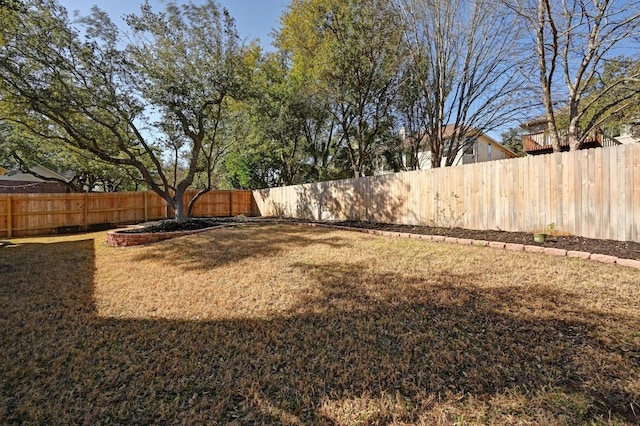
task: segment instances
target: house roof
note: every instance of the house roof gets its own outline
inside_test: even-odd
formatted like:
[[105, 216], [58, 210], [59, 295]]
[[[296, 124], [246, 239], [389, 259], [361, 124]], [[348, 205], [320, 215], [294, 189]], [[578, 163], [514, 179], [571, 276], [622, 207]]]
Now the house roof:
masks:
[[[514, 158], [519, 156], [516, 153], [512, 151], [486, 134], [474, 128], [470, 128], [467, 132], [467, 136], [472, 137], [483, 137], [489, 144], [505, 153], [506, 158]], [[451, 124], [449, 124], [444, 127], [443, 135], [444, 139], [448, 139], [452, 137], [454, 133], [456, 126]]]
[[28, 173], [24, 173], [20, 172], [21, 173], [16, 173], [0, 176], [0, 181], [11, 181], [32, 182], [44, 182], [44, 180]]
[[546, 115], [536, 117], [529, 120], [521, 124], [520, 127], [524, 129], [528, 129], [528, 128], [542, 125], [547, 124], [548, 121]]
[[42, 182], [47, 181], [37, 176], [54, 179], [69, 183], [71, 179], [47, 168], [43, 166], [37, 165], [29, 169], [35, 174], [21, 172], [3, 175], [0, 175], [0, 180], [11, 181], [38, 182]]
[[[456, 126], [452, 124], [449, 124], [444, 127], [443, 131], [443, 135], [444, 139], [448, 139], [452, 137], [453, 137], [456, 127]], [[466, 135], [469, 136], [478, 136], [483, 134], [482, 132], [474, 128], [469, 128]]]
[[614, 139], [624, 145], [631, 145], [636, 143], [640, 143], [640, 138], [636, 137], [632, 135], [627, 135], [623, 136], [616, 136]]
[[515, 158], [519, 156], [514, 152], [492, 138], [485, 134], [480, 134], [485, 138], [486, 138], [490, 145], [500, 150], [504, 153], [507, 158]]

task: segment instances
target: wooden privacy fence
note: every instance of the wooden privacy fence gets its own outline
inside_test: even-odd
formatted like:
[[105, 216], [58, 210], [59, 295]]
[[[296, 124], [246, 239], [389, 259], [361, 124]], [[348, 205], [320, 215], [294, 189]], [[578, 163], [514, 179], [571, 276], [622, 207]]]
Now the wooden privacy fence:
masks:
[[[137, 223], [152, 220], [167, 218], [166, 202], [154, 192], [122, 192], [120, 193], [58, 194], [0, 194], [0, 237], [9, 237], [97, 229], [112, 225]], [[195, 204], [193, 215], [199, 217], [235, 216], [240, 214], [249, 215], [253, 214], [253, 197], [251, 191], [210, 191], [202, 196]], [[189, 191], [186, 195], [187, 202], [195, 195], [195, 191]]]
[[636, 144], [527, 157], [444, 168], [268, 189], [253, 191], [259, 213], [264, 216], [285, 216], [321, 220], [360, 220], [446, 227], [453, 226], [471, 229], [533, 232], [546, 230], [551, 223], [558, 233], [601, 239], [640, 242], [640, 144]]

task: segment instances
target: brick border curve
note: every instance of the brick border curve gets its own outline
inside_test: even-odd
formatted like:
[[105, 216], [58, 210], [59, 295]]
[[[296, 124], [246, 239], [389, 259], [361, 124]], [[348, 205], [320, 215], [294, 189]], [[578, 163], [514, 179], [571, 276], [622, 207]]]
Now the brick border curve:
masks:
[[194, 230], [151, 233], [129, 233], [118, 230], [107, 232], [106, 241], [107, 245], [114, 247], [119, 247], [141, 245], [179, 237], [208, 231], [220, 228], [239, 225], [234, 223], [232, 224], [224, 224], [211, 227]]

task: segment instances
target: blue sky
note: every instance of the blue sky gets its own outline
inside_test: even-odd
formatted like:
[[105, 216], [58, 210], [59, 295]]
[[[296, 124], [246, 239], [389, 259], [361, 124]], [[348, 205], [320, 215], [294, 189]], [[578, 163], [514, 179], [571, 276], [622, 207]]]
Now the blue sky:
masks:
[[[272, 40], [270, 33], [279, 26], [279, 17], [288, 4], [290, 0], [216, 0], [221, 6], [226, 7], [235, 19], [238, 32], [243, 39], [249, 39], [259, 38], [263, 47], [269, 49]], [[144, 1], [142, 0], [59, 0], [57, 1], [68, 10], [71, 16], [76, 9], [82, 15], [88, 14], [92, 6], [96, 5], [107, 12], [113, 21], [120, 26], [124, 26], [123, 15], [139, 11], [139, 7]], [[149, 2], [154, 10], [164, 10], [164, 3], [160, 0], [150, 0]], [[194, 0], [194, 3], [202, 3], [198, 0]]]

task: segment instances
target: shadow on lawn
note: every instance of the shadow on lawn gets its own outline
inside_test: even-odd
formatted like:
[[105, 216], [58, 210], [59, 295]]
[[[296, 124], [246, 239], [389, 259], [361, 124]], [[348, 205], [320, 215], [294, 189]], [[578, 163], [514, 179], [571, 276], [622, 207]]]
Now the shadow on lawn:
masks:
[[[344, 246], [341, 240], [332, 236], [336, 231], [317, 228], [316, 233], [325, 237], [308, 238], [308, 227], [302, 227], [288, 226], [284, 231], [281, 225], [243, 225], [232, 228], [219, 229], [186, 237], [172, 239], [149, 245], [139, 254], [133, 256], [131, 261], [142, 261], [152, 259], [170, 263], [186, 269], [208, 269], [254, 257], [263, 257], [278, 256], [293, 248], [303, 248], [315, 244], [327, 245], [334, 248], [339, 248]], [[261, 227], [260, 233], [255, 233], [255, 227]]]
[[[432, 422], [429, 412], [446, 403], [452, 410], [442, 422], [451, 423], [467, 403], [479, 405], [488, 423], [517, 422], [520, 415], [535, 421], [585, 423], [609, 418], [637, 422], [639, 394], [639, 346], [624, 347], [616, 333], [633, 331], [633, 318], [604, 318], [592, 313], [570, 310], [571, 295], [548, 289], [515, 287], [480, 290], [476, 275], [439, 271], [436, 285], [425, 286], [420, 278], [377, 273], [372, 265], [355, 266], [346, 262], [295, 265], [315, 284], [288, 316], [264, 320], [257, 319], [212, 321], [125, 320], [98, 317], [93, 308], [93, 240], [45, 245], [20, 245], [0, 251], [1, 285], [2, 386], [0, 416], [4, 423], [147, 423], [248, 424], [314, 423], [323, 424], [409, 422]], [[506, 403], [483, 408], [494, 397]], [[524, 401], [509, 400], [515, 394], [525, 395]], [[32, 264], [16, 263], [15, 259], [33, 259]], [[600, 323], [617, 324], [603, 330]]]

